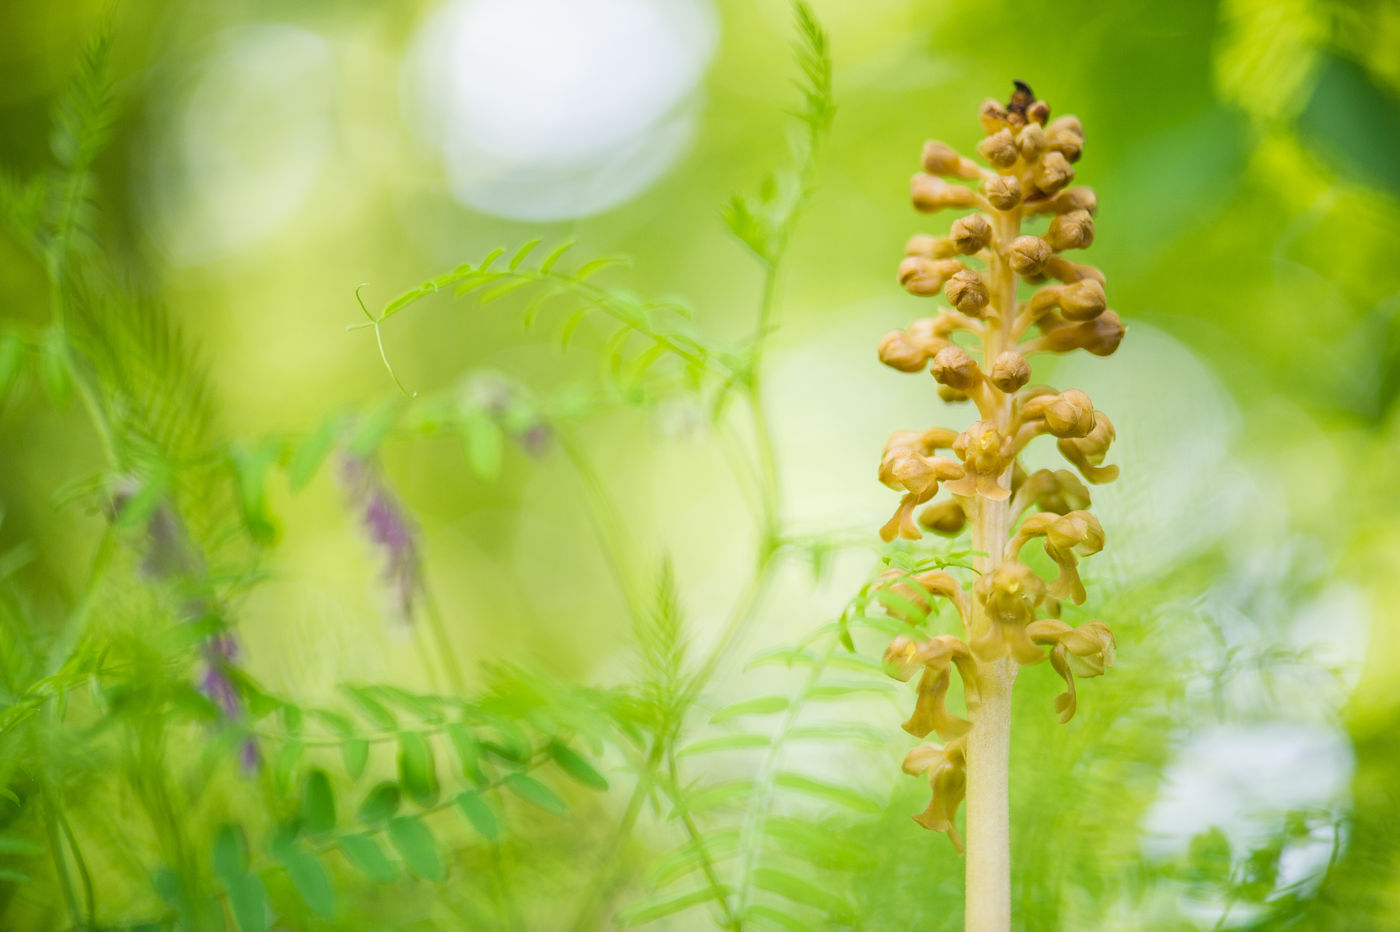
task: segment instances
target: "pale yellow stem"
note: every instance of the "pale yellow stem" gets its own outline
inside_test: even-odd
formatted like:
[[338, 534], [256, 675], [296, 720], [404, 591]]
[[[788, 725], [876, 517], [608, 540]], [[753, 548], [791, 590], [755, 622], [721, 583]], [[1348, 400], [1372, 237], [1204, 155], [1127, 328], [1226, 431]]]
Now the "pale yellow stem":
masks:
[[[969, 705], [970, 731], [967, 738], [966, 855], [965, 929], [969, 932], [1009, 932], [1011, 927], [1010, 866], [1009, 765], [1012, 694], [1017, 668], [1013, 659], [1007, 657], [992, 661], [978, 661], [977, 690]], [[1007, 212], [991, 211], [996, 241], [988, 268], [992, 315], [984, 340], [984, 371], [990, 371], [997, 354], [1015, 346], [1014, 322], [1017, 316], [1016, 275], [1002, 256], [1006, 247], [1019, 233], [1020, 210]], [[987, 555], [977, 558], [976, 568], [981, 574], [993, 571], [1002, 561], [1012, 522], [1010, 503], [978, 497], [971, 502], [973, 549]], [[996, 400], [983, 415], [1005, 436], [1011, 432], [1011, 397], [988, 385]], [[986, 633], [990, 624], [980, 603], [974, 603], [971, 638], [975, 640]], [[1009, 466], [1001, 481], [1009, 484], [1011, 470]]]

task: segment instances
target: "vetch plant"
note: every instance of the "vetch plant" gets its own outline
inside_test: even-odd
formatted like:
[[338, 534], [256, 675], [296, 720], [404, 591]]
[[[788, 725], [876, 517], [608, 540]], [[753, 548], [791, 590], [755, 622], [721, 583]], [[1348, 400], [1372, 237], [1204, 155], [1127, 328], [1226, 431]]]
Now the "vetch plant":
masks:
[[[934, 794], [927, 810], [914, 818], [926, 828], [945, 833], [966, 858], [966, 929], [984, 932], [1011, 928], [1009, 784], [1011, 695], [1019, 670], [1047, 659], [1067, 688], [1054, 702], [1062, 723], [1074, 716], [1077, 699], [1075, 677], [1098, 677], [1113, 661], [1114, 637], [1098, 620], [1072, 627], [1059, 619], [1061, 601], [1085, 602], [1078, 560], [1102, 549], [1105, 537], [1084, 484], [1068, 470], [1026, 472], [1018, 459], [1028, 444], [1041, 434], [1056, 438], [1059, 451], [1091, 484], [1112, 481], [1119, 470], [1103, 463], [1114, 437], [1114, 424], [1082, 391], [1030, 384], [1032, 356], [1081, 349], [1103, 357], [1115, 352], [1125, 332], [1117, 313], [1107, 308], [1102, 272], [1064, 256], [1093, 243], [1096, 199], [1092, 189], [1069, 186], [1085, 143], [1082, 125], [1073, 115], [1049, 121], [1050, 107], [1018, 81], [1007, 106], [988, 100], [978, 113], [986, 136], [976, 149], [991, 168], [984, 168], [940, 142], [928, 142], [910, 192], [918, 210], [969, 209], [943, 237], [914, 236], [899, 267], [898, 281], [916, 297], [945, 296], [951, 306], [884, 337], [879, 348], [880, 361], [903, 372], [931, 371], [944, 401], [974, 403], [978, 418], [963, 432], [940, 427], [892, 433], [886, 445], [878, 478], [903, 494], [895, 514], [880, 532], [885, 540], [920, 538], [921, 526], [949, 536], [970, 525], [977, 575], [970, 588], [945, 570], [887, 572], [883, 600], [891, 613], [915, 625], [924, 619], [934, 597], [953, 603], [965, 636], [898, 636], [884, 657], [891, 674], [904, 681], [919, 673], [915, 711], [903, 728], [920, 739], [935, 733], [944, 744], [921, 744], [906, 755], [904, 771], [928, 777]], [[944, 704], [955, 668], [965, 689], [967, 719], [952, 714]], [[1058, 568], [1049, 581], [1025, 561], [1033, 541]], [[956, 810], [967, 799], [966, 843], [956, 827]], [[1038, 236], [1024, 228], [1048, 214], [1048, 228]], [[1017, 299], [1020, 282], [1039, 287], [1026, 300]]]

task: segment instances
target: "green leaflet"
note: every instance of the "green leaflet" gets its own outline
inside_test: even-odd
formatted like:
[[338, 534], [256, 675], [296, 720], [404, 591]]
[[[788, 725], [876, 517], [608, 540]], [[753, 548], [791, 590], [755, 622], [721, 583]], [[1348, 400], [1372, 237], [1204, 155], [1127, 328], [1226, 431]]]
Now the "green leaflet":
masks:
[[525, 773], [511, 773], [501, 782], [504, 787], [520, 798], [545, 811], [557, 816], [562, 816], [568, 813], [567, 803], [543, 783]]
[[414, 818], [400, 817], [390, 820], [387, 827], [389, 838], [410, 872], [424, 880], [439, 881], [445, 877], [446, 871], [438, 852], [436, 842], [431, 833], [421, 821]]
[[374, 837], [368, 834], [353, 834], [340, 837], [337, 842], [338, 849], [351, 865], [371, 879], [380, 883], [388, 883], [398, 878], [399, 872], [394, 863], [387, 857]]
[[335, 797], [328, 777], [324, 771], [318, 769], [311, 771], [308, 775], [305, 786], [302, 805], [302, 818], [307, 831], [313, 834], [327, 834], [335, 828], [336, 820]]
[[847, 787], [819, 780], [791, 772], [779, 774], [774, 781], [778, 786], [816, 798], [840, 804], [860, 813], [874, 815], [884, 810], [883, 805], [862, 795]]
[[[712, 900], [713, 894], [709, 887], [705, 887], [674, 898], [655, 898], [641, 902], [617, 915], [617, 922], [624, 926], [633, 926], [645, 924]], [[729, 888], [722, 888], [727, 894]]]
[[474, 791], [465, 791], [457, 796], [455, 801], [467, 819], [482, 837], [491, 842], [497, 841], [501, 836], [501, 829], [498, 817], [485, 798]]
[[322, 916], [328, 916], [334, 913], [336, 904], [335, 892], [325, 868], [315, 855], [291, 844], [275, 846], [272, 854], [282, 865], [301, 899], [312, 911]]
[[416, 732], [401, 732], [398, 737], [399, 747], [398, 764], [400, 784], [408, 797], [420, 806], [430, 806], [436, 801], [438, 790], [435, 759], [432, 749], [424, 735]]
[[561, 742], [551, 742], [548, 748], [550, 755], [562, 770], [577, 781], [595, 790], [607, 790], [609, 785], [607, 780], [584, 758]]
[[719, 710], [712, 715], [710, 719], [711, 723], [720, 723], [736, 718], [749, 715], [766, 715], [782, 711], [788, 708], [790, 701], [786, 696], [775, 695], [757, 698], [736, 703]]
[[677, 753], [678, 757], [727, 751], [750, 749], [770, 746], [773, 740], [766, 735], [743, 733], [736, 733], [728, 735], [693, 742], [681, 748]]
[[369, 824], [381, 822], [389, 818], [398, 810], [401, 799], [401, 791], [395, 783], [383, 782], [374, 787], [361, 805], [358, 813], [360, 821]]

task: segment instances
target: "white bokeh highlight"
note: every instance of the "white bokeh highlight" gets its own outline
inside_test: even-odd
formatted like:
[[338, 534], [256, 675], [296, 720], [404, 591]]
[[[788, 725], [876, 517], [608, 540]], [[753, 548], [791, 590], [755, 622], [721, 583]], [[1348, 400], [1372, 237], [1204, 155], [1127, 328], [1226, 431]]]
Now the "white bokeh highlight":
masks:
[[678, 161], [694, 133], [698, 116], [698, 89], [717, 40], [717, 25], [707, 0], [457, 0], [437, 8], [423, 21], [403, 64], [401, 103], [413, 130], [441, 158], [454, 199], [476, 210], [511, 219], [547, 221], [587, 216], [613, 207], [644, 191]]
[[228, 31], [216, 39], [211, 54], [193, 66], [187, 78], [177, 84], [189, 90], [170, 102], [145, 169], [152, 233], [165, 256], [176, 265], [201, 264], [248, 249], [278, 231], [307, 204], [334, 149], [336, 86], [333, 52], [327, 40], [308, 30], [276, 24], [261, 24]]

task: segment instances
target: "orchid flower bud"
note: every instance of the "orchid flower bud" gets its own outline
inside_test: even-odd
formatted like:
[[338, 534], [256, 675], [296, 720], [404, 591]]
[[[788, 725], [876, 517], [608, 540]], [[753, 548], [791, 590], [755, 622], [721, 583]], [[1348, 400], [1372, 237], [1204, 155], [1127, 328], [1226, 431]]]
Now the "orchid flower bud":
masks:
[[974, 318], [982, 316], [990, 301], [990, 297], [987, 287], [978, 273], [970, 269], [962, 268], [949, 278], [944, 289], [948, 301], [960, 312]]
[[986, 217], [981, 214], [972, 214], [960, 218], [954, 222], [950, 230], [950, 240], [959, 253], [966, 255], [972, 255], [985, 248], [992, 240], [992, 228]]
[[994, 361], [992, 370], [989, 376], [990, 381], [1001, 391], [1011, 394], [1021, 389], [1029, 380], [1031, 372], [1025, 357], [1013, 350], [1008, 350], [999, 354]]
[[933, 376], [939, 383], [967, 393], [982, 381], [982, 375], [976, 364], [968, 354], [959, 347], [950, 345], [939, 351], [933, 358], [931, 369]]
[[962, 506], [955, 500], [946, 500], [926, 506], [918, 516], [918, 523], [925, 529], [943, 536], [952, 537], [960, 533], [967, 524], [967, 515]]
[[986, 179], [982, 184], [982, 190], [984, 195], [991, 204], [999, 210], [1011, 210], [1021, 203], [1022, 197], [1022, 189], [1020, 181], [1015, 175], [1000, 175]]
[[941, 238], [923, 234], [912, 236], [906, 245], [905, 255], [933, 260], [950, 258], [958, 254], [952, 243], [946, 238]]
[[970, 179], [976, 179], [980, 173], [975, 164], [964, 158], [952, 148], [940, 142], [929, 141], [925, 143], [922, 158], [922, 168], [927, 174], [941, 176], [951, 176]]
[[903, 331], [895, 330], [886, 334], [879, 347], [878, 354], [882, 363], [903, 372], [916, 372], [921, 371], [928, 359], [926, 352], [920, 347]]
[[1016, 137], [1016, 146], [1021, 158], [1028, 163], [1033, 162], [1040, 157], [1046, 148], [1047, 141], [1045, 132], [1038, 123], [1030, 123], [1019, 131]]
[[1074, 178], [1074, 171], [1063, 154], [1057, 151], [1050, 151], [1043, 156], [1035, 168], [1032, 178], [1034, 186], [1042, 196], [1051, 196], [1066, 186]]
[[1086, 436], [1093, 429], [1094, 413], [1092, 403], [1086, 394], [1076, 389], [1071, 389], [1055, 397], [1045, 408], [1044, 418], [1047, 430], [1054, 436], [1061, 438]]
[[917, 296], [934, 296], [940, 293], [945, 282], [964, 267], [960, 262], [952, 259], [932, 260], [917, 256], [908, 256], [901, 262], [898, 271], [898, 281], [908, 292]]
[[1008, 252], [1008, 260], [1013, 270], [1023, 276], [1031, 276], [1041, 274], [1054, 253], [1048, 242], [1039, 237], [1031, 235], [1022, 235], [1011, 242]]
[[1059, 251], [1088, 248], [1092, 244], [1094, 235], [1094, 226], [1092, 217], [1087, 211], [1075, 210], [1056, 216], [1051, 222], [1045, 237], [1052, 249]]
[[976, 192], [960, 185], [950, 184], [935, 176], [919, 172], [911, 180], [911, 198], [916, 209], [922, 212], [931, 212], [946, 208], [964, 208], [977, 206], [978, 200]]
[[1009, 128], [1003, 128], [979, 142], [976, 149], [990, 165], [1004, 170], [1010, 168], [1017, 162], [1018, 152], [1014, 137]]

